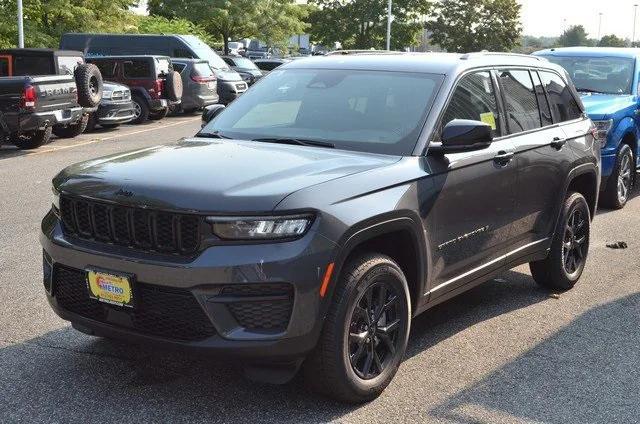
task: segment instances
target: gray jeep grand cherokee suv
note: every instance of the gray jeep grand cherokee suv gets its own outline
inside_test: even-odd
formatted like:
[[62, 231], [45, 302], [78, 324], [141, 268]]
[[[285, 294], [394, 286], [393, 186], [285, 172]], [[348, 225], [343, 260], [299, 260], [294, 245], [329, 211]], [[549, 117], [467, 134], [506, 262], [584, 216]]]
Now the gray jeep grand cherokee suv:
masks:
[[73, 165], [53, 179], [54, 206], [43, 220], [41, 242], [44, 248], [44, 284], [50, 304], [58, 314], [84, 333], [245, 358], [250, 377], [285, 382], [302, 366], [314, 388], [343, 401], [362, 402], [378, 396], [396, 373], [406, 348], [412, 317], [514, 266], [529, 262], [534, 280], [554, 290], [569, 290], [579, 279], [587, 258], [590, 225], [598, 197], [599, 147], [578, 96], [561, 68], [541, 59], [513, 55], [432, 53], [424, 55], [357, 55], [295, 61], [280, 67], [211, 120], [195, 138]]

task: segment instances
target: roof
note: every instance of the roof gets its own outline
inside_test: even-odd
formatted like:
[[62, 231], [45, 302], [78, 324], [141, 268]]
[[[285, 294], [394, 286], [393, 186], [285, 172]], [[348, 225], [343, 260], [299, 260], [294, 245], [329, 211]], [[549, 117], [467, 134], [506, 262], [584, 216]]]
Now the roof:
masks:
[[436, 74], [456, 74], [468, 69], [490, 66], [533, 66], [554, 69], [561, 69], [542, 58], [526, 55], [502, 53], [482, 52], [478, 53], [461, 54], [453, 53], [418, 53], [378, 54], [360, 54], [317, 56], [302, 59], [290, 62], [278, 69], [305, 68], [373, 70], [411, 72], [420, 72]]
[[137, 59], [154, 58], [163, 58], [170, 59], [170, 56], [160, 55], [105, 55], [97, 56], [99, 55], [93, 56], [87, 56], [85, 60], [90, 61], [96, 59], [122, 59], [133, 58]]
[[640, 56], [640, 48], [627, 48], [605, 47], [564, 47], [562, 48], [554, 48], [542, 50], [533, 53], [533, 55], [540, 56], [579, 56], [602, 57], [611, 57], [634, 58]]
[[45, 55], [66, 56], [84, 56], [83, 52], [72, 50], [64, 50], [48, 48], [11, 48], [9, 49], [0, 49], [0, 54], [16, 55], [27, 56], [41, 56]]
[[204, 59], [196, 58], [176, 58], [172, 57], [171, 60], [173, 62], [195, 63], [199, 63], [206, 62], [208, 63], [208, 60]]

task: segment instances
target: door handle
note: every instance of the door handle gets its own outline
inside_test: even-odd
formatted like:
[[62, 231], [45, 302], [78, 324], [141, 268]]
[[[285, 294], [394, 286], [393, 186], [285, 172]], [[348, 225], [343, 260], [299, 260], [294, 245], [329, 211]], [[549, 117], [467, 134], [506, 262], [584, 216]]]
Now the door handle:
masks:
[[499, 151], [497, 155], [493, 158], [494, 162], [500, 165], [501, 166], [505, 166], [509, 164], [513, 158], [514, 156], [514, 152], [500, 151]]
[[558, 150], [561, 150], [564, 145], [565, 145], [567, 141], [566, 138], [554, 137], [550, 144], [550, 146]]

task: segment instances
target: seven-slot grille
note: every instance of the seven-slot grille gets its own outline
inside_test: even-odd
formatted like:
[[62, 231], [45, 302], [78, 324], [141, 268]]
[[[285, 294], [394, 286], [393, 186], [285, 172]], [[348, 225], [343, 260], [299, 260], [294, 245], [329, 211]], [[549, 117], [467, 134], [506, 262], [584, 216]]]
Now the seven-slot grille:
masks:
[[131, 97], [130, 91], [128, 90], [116, 90], [112, 92], [111, 100], [129, 100]]
[[127, 207], [71, 198], [62, 195], [60, 202], [60, 212], [65, 233], [84, 239], [116, 244], [143, 250], [156, 251], [174, 254], [188, 255], [193, 253], [198, 249], [200, 242], [200, 220], [198, 216], [186, 215]]

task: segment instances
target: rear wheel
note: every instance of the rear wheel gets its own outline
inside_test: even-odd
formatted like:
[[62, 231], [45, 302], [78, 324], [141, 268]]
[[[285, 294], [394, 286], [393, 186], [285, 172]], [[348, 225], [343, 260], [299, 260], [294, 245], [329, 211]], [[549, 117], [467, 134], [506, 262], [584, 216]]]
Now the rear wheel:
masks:
[[565, 290], [571, 289], [579, 279], [585, 267], [589, 247], [590, 227], [590, 211], [586, 200], [582, 194], [573, 192], [566, 198], [560, 219], [558, 223], [548, 256], [543, 260], [530, 263], [530, 270], [535, 281], [539, 284], [550, 289]]
[[623, 144], [617, 153], [614, 169], [607, 182], [607, 185], [601, 199], [603, 206], [612, 209], [620, 209], [624, 207], [628, 200], [630, 192], [633, 186], [635, 170], [635, 166], [634, 155], [629, 145]]
[[28, 135], [23, 135], [15, 137], [12, 140], [14, 145], [21, 149], [34, 149], [39, 147], [45, 144], [49, 143], [52, 133], [52, 127], [49, 126], [42, 130], [37, 130], [32, 133]]
[[407, 281], [400, 267], [389, 257], [377, 254], [367, 254], [347, 263], [338, 283], [318, 345], [304, 363], [305, 379], [315, 390], [343, 402], [358, 403], [369, 401], [380, 395], [395, 375], [404, 355], [409, 334], [411, 311]]
[[133, 96], [132, 101], [134, 108], [134, 114], [135, 118], [130, 122], [134, 124], [139, 124], [144, 122], [148, 119], [149, 115], [149, 109], [146, 101], [142, 97], [138, 96]]
[[86, 124], [85, 132], [93, 132], [97, 124], [97, 119], [95, 113], [90, 113], [88, 118], [87, 125]]
[[65, 127], [53, 127], [53, 133], [57, 136], [61, 138], [73, 138], [83, 133], [87, 127], [89, 120], [89, 114], [84, 114], [77, 123], [68, 125]]

